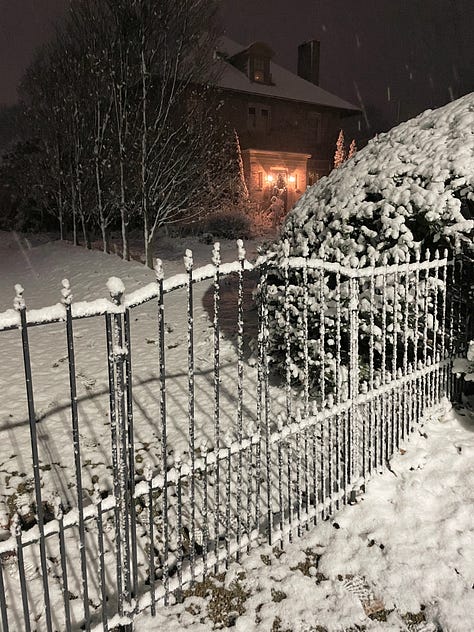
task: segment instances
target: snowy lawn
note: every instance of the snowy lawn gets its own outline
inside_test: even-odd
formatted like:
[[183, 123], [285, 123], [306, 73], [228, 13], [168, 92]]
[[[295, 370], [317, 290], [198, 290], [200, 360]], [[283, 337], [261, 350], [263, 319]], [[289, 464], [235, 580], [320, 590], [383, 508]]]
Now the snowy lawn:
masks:
[[282, 551], [267, 547], [254, 552], [239, 565], [234, 563], [226, 574], [213, 579], [186, 593], [183, 603], [159, 610], [155, 619], [145, 613], [139, 616], [135, 627], [136, 631], [203, 632], [229, 626], [237, 632], [275, 632], [376, 631], [471, 632], [474, 628], [474, 525], [472, 513], [474, 502], [474, 421], [463, 413], [450, 410], [448, 404], [441, 418], [433, 419], [413, 435], [391, 464], [391, 471], [375, 476], [356, 505], [346, 507], [330, 521], [322, 523]]

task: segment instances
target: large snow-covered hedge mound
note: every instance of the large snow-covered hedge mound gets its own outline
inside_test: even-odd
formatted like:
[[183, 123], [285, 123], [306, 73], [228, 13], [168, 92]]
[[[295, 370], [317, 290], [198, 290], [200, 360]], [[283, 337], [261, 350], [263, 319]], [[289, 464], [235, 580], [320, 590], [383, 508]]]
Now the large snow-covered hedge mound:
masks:
[[378, 258], [381, 251], [397, 252], [403, 262], [406, 253], [413, 252], [416, 243], [426, 246], [437, 245], [454, 245], [456, 235], [465, 241], [473, 230], [474, 206], [474, 92], [435, 111], [429, 110], [418, 116], [375, 138], [352, 158], [308, 190], [289, 215], [276, 248], [280, 253], [282, 240], [290, 239], [292, 254], [299, 255], [306, 239], [312, 254], [324, 243], [326, 255], [332, 258], [339, 249], [346, 264], [356, 255], [363, 266], [367, 257], [373, 254]]
[[[474, 92], [437, 110], [429, 111], [375, 138], [352, 158], [308, 190], [289, 215], [278, 240], [270, 248], [277, 262], [284, 262], [285, 242], [289, 243], [291, 257], [306, 255], [358, 267], [381, 264], [387, 255], [390, 261], [414, 260], [416, 251], [439, 250], [471, 249], [474, 229]], [[270, 298], [270, 352], [275, 364], [285, 369], [285, 351], [288, 347], [284, 339], [285, 315], [282, 276], [276, 273], [271, 277]], [[301, 331], [302, 283], [301, 273], [291, 272], [291, 323], [292, 373], [300, 379], [303, 356]], [[317, 279], [309, 277], [308, 287], [311, 304], [309, 311], [309, 341], [310, 369], [317, 374], [321, 349], [317, 342], [320, 325], [318, 313], [319, 289]], [[328, 287], [325, 298], [329, 315], [334, 297]], [[327, 315], [326, 330], [329, 335], [335, 322]], [[413, 297], [399, 295], [401, 303], [413, 302]], [[334, 350], [326, 349], [325, 358], [331, 358]]]

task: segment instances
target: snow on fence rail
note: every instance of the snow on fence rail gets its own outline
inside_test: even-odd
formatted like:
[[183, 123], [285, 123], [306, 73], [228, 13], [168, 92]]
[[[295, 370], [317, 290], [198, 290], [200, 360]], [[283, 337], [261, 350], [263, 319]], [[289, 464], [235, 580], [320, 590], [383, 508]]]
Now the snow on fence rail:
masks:
[[[246, 261], [243, 246], [239, 241], [237, 262], [221, 265], [218, 243], [214, 247], [211, 265], [194, 270], [191, 251], [185, 252], [185, 273], [165, 280], [160, 262], [155, 267], [157, 281], [126, 296], [120, 279], [108, 280], [111, 299], [73, 304], [68, 281], [63, 281], [61, 305], [28, 312], [21, 286], [16, 286], [15, 309], [0, 315], [0, 330], [20, 332], [27, 401], [34, 496], [34, 520], [24, 530], [24, 515], [10, 514], [10, 538], [0, 543], [0, 611], [3, 630], [110, 630], [119, 625], [131, 630], [135, 613], [180, 598], [193, 583], [229, 565], [259, 543], [281, 544], [327, 518], [344, 503], [353, 502], [373, 472], [384, 468], [401, 443], [442, 400], [457, 388], [450, 369], [453, 357], [465, 352], [467, 310], [457, 287], [464, 272], [462, 262], [448, 260], [446, 255], [359, 269], [315, 259], [288, 257], [280, 267], [264, 256], [253, 265]], [[73, 501], [59, 493], [52, 502], [45, 502], [44, 460], [40, 460], [30, 328], [64, 322], [68, 364], [70, 437], [74, 465], [69, 471], [75, 493]], [[89, 459], [81, 442], [83, 423], [78, 398], [75, 321], [85, 317], [105, 319], [108, 419], [93, 420], [109, 433], [111, 483], [92, 477], [93, 489], [84, 484]], [[138, 392], [133, 359], [140, 352], [158, 367], [152, 394], [159, 413], [154, 417], [156, 458], [138, 469], [138, 411], [146, 405]], [[177, 407], [173, 393], [177, 366], [170, 366], [165, 297], [177, 292], [185, 287], [181, 311], [186, 310], [186, 352], [173, 360], [185, 365], [186, 390]], [[211, 368], [207, 389], [202, 388], [195, 350], [196, 287], [210, 281], [206, 288], [212, 329], [204, 350]], [[281, 371], [277, 371], [268, 352], [274, 330], [269, 295], [284, 295]], [[147, 303], [154, 306], [157, 338], [153, 347], [140, 347], [132, 316], [136, 308]], [[301, 331], [299, 349], [292, 348], [289, 330], [292, 319], [292, 271], [298, 271], [304, 301], [297, 325]], [[257, 312], [245, 310], [248, 274], [259, 288]], [[225, 345], [222, 310], [235, 313], [231, 349]], [[223, 288], [227, 282], [236, 285], [230, 310]], [[298, 352], [303, 363], [298, 387], [293, 359]], [[170, 431], [171, 424], [187, 437], [183, 446]], [[311, 283], [320, 289], [319, 300], [309, 300]], [[318, 325], [309, 331], [309, 310]], [[201, 409], [198, 402], [205, 397], [210, 401]]]

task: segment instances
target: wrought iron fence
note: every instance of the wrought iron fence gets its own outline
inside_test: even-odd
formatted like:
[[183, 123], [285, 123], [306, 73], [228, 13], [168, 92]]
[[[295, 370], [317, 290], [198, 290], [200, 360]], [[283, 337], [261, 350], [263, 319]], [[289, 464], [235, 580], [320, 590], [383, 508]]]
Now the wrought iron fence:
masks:
[[[464, 265], [438, 253], [402, 263], [385, 261], [380, 267], [350, 268], [320, 259], [286, 257], [280, 265], [262, 257], [254, 266], [246, 260], [242, 242], [238, 242], [238, 261], [222, 265], [218, 244], [214, 246], [211, 264], [194, 270], [191, 251], [185, 252], [185, 273], [166, 279], [158, 260], [155, 282], [128, 295], [119, 279], [109, 279], [110, 300], [74, 303], [68, 281], [63, 281], [61, 304], [42, 310], [27, 310], [21, 286], [16, 286], [15, 309], [0, 315], [0, 330], [9, 340], [12, 355], [21, 353], [27, 405], [32, 475], [29, 519], [10, 501], [9, 528], [12, 536], [0, 543], [0, 611], [3, 630], [132, 629], [135, 613], [180, 599], [192, 584], [229, 565], [261, 542], [279, 546], [330, 516], [345, 503], [354, 502], [373, 472], [382, 470], [406, 438], [441, 401], [458, 388], [450, 370], [452, 358], [466, 350], [466, 308], [459, 290]], [[50, 425], [58, 414], [66, 415], [69, 452], [58, 457], [69, 483], [63, 490], [47, 487], [45, 454], [37, 429]], [[84, 397], [77, 391], [84, 374], [77, 368], [78, 343], [100, 337], [99, 321], [105, 330], [103, 368], [107, 373], [106, 388], [90, 385]], [[58, 363], [45, 373], [45, 358], [32, 358], [35, 331], [50, 328], [65, 341], [67, 373], [58, 380]], [[40, 416], [36, 404], [35, 376], [41, 373], [43, 383], [69, 381], [67, 403]], [[157, 338], [144, 340], [135, 314], [147, 304], [147, 319], [153, 318]], [[95, 432], [103, 460], [94, 472], [83, 437]], [[196, 358], [196, 314], [207, 308], [207, 327]], [[181, 299], [169, 304], [173, 319], [183, 318], [184, 331], [176, 331], [167, 319], [167, 297], [182, 293]], [[142, 378], [144, 361], [157, 367], [150, 379]], [[180, 335], [186, 352], [176, 355], [175, 340]], [[92, 419], [88, 408], [93, 400], [99, 403]], [[98, 350], [89, 360], [101, 364]], [[82, 318], [88, 323], [78, 335], [78, 327]], [[278, 308], [273, 298], [283, 296]], [[108, 412], [101, 404], [108, 397]], [[258, 286], [258, 299], [251, 292]]]

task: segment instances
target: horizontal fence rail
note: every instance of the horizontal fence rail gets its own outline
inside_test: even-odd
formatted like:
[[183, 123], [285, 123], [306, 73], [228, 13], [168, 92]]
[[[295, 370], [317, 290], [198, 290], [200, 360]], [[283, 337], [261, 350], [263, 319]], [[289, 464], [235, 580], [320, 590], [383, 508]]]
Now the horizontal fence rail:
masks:
[[[23, 288], [17, 284], [14, 309], [0, 314], [0, 328], [7, 348], [23, 372], [26, 419], [12, 419], [30, 445], [31, 456], [14, 467], [24, 475], [23, 493], [4, 497], [10, 537], [0, 542], [0, 611], [3, 630], [96, 630], [131, 629], [136, 613], [182, 599], [195, 582], [223, 569], [261, 543], [281, 546], [331, 515], [346, 503], [353, 503], [373, 473], [383, 470], [400, 446], [446, 396], [456, 396], [460, 385], [451, 372], [453, 358], [466, 352], [468, 310], [459, 288], [468, 275], [465, 262], [436, 253], [406, 261], [383, 259], [382, 264], [353, 269], [321, 258], [284, 256], [278, 263], [268, 256], [249, 264], [240, 240], [235, 263], [222, 264], [218, 244], [214, 245], [211, 264], [195, 269], [191, 251], [185, 251], [184, 273], [165, 279], [161, 262], [155, 264], [156, 281], [127, 295], [119, 278], [108, 279], [110, 298], [74, 304], [68, 280], [62, 282], [61, 303], [45, 309], [27, 310]], [[65, 353], [48, 371], [35, 349], [54, 326], [54, 336], [62, 336]], [[39, 415], [38, 406], [53, 383], [65, 390], [58, 406]], [[18, 411], [18, 402], [4, 401], [2, 407]], [[44, 438], [50, 425], [55, 436]], [[56, 441], [58, 454], [51, 456]]]

